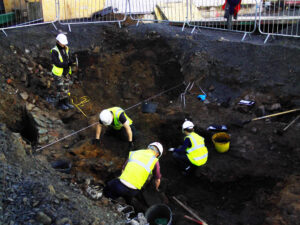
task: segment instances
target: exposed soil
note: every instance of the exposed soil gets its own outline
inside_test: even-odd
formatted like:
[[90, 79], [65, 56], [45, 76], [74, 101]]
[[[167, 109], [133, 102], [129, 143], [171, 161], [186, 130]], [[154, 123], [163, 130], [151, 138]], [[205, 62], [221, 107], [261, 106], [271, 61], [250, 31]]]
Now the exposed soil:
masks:
[[[84, 192], [88, 179], [103, 187], [107, 181], [120, 175], [121, 168], [128, 155], [126, 143], [103, 131], [101, 147], [90, 144], [95, 132], [93, 126], [50, 146], [46, 145], [97, 122], [99, 112], [106, 107], [121, 106], [133, 120], [138, 132], [135, 149], [145, 148], [150, 142], [159, 141], [163, 144], [165, 152], [160, 161], [163, 176], [160, 192], [156, 192], [151, 181], [136, 199], [134, 204], [136, 212], [143, 211], [155, 203], [166, 203], [173, 211], [173, 225], [196, 224], [185, 219], [184, 215], [188, 213], [171, 198], [175, 196], [191, 208], [210, 225], [247, 224], [255, 225], [280, 224], [298, 224], [300, 220], [300, 150], [298, 143], [300, 132], [300, 122], [296, 122], [284, 132], [280, 132], [298, 115], [299, 111], [272, 118], [254, 121], [237, 127], [249, 119], [300, 107], [300, 65], [299, 42], [285, 39], [276, 40], [271, 44], [263, 46], [256, 43], [230, 41], [230, 35], [224, 37], [229, 39], [218, 39], [224, 34], [217, 32], [213, 38], [210, 32], [191, 35], [189, 28], [182, 32], [180, 27], [172, 27], [162, 24], [148, 24], [140, 26], [128, 25], [121, 29], [113, 25], [72, 26], [72, 32], [68, 34], [71, 51], [78, 55], [79, 69], [74, 75], [75, 82], [71, 89], [71, 96], [80, 109], [64, 112], [56, 109], [45, 100], [51, 90], [50, 60], [50, 50], [54, 45], [57, 32], [51, 25], [10, 31], [8, 38], [1, 37], [0, 60], [1, 87], [0, 96], [0, 122], [5, 124], [12, 131], [21, 134], [28, 155], [23, 157], [31, 158], [30, 151], [46, 165], [56, 160], [67, 159], [73, 163], [68, 182]], [[196, 124], [196, 131], [204, 138], [209, 151], [209, 157], [206, 165], [197, 169], [194, 174], [187, 176], [182, 175], [167, 149], [171, 147], [176, 147], [184, 142], [180, 127], [186, 117]], [[215, 132], [206, 129], [211, 125], [227, 125], [230, 136], [230, 150], [225, 153], [217, 153], [210, 138]], [[142, 102], [145, 100], [157, 103], [156, 113], [142, 113]], [[238, 105], [241, 99], [256, 101], [254, 106]], [[201, 88], [207, 93], [207, 101], [198, 101], [197, 96], [202, 93]], [[81, 224], [79, 217], [68, 215], [73, 224]], [[94, 201], [100, 208], [105, 206], [104, 199]], [[188, 84], [194, 83], [193, 87], [181, 98]], [[107, 222], [104, 224], [116, 224], [123, 219], [111, 218], [114, 222]], [[53, 171], [53, 179], [48, 177], [53, 184], [59, 175]], [[51, 214], [51, 219], [56, 222], [55, 215]], [[67, 30], [66, 27], [57, 25], [60, 29]], [[10, 84], [6, 83], [8, 78], [13, 80]], [[80, 205], [83, 200], [79, 200], [75, 205]], [[8, 206], [4, 204], [4, 213]], [[9, 217], [5, 221], [15, 220]], [[20, 161], [20, 168], [25, 166]]]

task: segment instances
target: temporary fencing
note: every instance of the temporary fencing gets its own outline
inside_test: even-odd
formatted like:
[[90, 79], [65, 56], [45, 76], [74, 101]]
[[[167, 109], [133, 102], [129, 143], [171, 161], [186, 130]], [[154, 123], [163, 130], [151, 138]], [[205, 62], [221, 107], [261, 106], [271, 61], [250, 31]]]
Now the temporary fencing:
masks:
[[261, 2], [259, 13], [259, 29], [260, 33], [268, 35], [264, 42], [266, 43], [270, 35], [287, 36], [296, 37], [300, 37], [299, 29], [300, 11], [300, 1], [294, 0], [279, 0], [277, 1], [272, 0], [268, 1]]
[[147, 21], [163, 22], [182, 23], [187, 23], [188, 4], [188, 0], [129, 0], [129, 8], [130, 16], [132, 20], [142, 21], [146, 22]]
[[[225, 0], [190, 0], [189, 3], [188, 21], [188, 25], [195, 27], [192, 31], [193, 33], [196, 28], [207, 28], [211, 29], [224, 30], [229, 30], [235, 32], [241, 32], [245, 34], [242, 40], [246, 37], [246, 35], [254, 32], [256, 28], [258, 9], [259, 4], [256, 3], [262, 0], [242, 0], [240, 5], [230, 6], [227, 2], [225, 5]], [[231, 11], [235, 11], [233, 16]]]
[[66, 25], [76, 24], [97, 23], [113, 23], [117, 22], [121, 27], [121, 22], [125, 21], [127, 16], [127, 9], [128, 7], [127, 0], [59, 0], [58, 12], [57, 12], [60, 23]]
[[10, 29], [50, 23], [56, 28], [54, 22], [58, 21], [64, 25], [68, 25], [71, 32], [70, 25], [75, 24], [98, 23], [118, 23], [120, 27], [122, 22], [126, 21], [128, 14], [132, 20], [139, 22], [167, 22], [175, 24], [188, 25], [193, 27], [192, 33], [198, 28], [204, 28], [244, 33], [243, 40], [245, 39], [246, 35], [254, 32], [258, 26], [259, 33], [267, 35], [265, 43], [271, 35], [295, 37], [299, 37], [300, 4], [300, 0], [242, 0], [240, 7], [237, 7], [238, 12], [237, 17], [228, 15], [229, 3], [225, 4], [225, 0], [0, 0], [0, 29], [6, 35], [5, 29]]
[[[0, 30], [7, 36], [5, 30], [14, 28], [45, 24], [46, 23], [52, 23], [55, 28], [54, 22], [57, 20], [55, 15], [51, 20], [45, 21], [43, 15], [43, 11], [46, 11], [46, 8], [41, 5], [41, 0], [0, 0]], [[51, 0], [43, 0], [43, 3], [50, 2], [53, 4], [54, 14], [55, 12], [55, 5], [56, 7], [55, 1]]]

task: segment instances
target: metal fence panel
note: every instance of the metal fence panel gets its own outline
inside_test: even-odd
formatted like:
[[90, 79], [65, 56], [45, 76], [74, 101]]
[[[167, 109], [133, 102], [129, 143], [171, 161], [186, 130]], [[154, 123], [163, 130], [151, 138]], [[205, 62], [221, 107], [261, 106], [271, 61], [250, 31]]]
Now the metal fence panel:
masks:
[[[40, 0], [9, 0], [5, 1], [1, 0], [0, 11], [0, 28], [6, 35], [5, 30], [8, 29], [37, 25], [46, 24], [43, 18], [43, 14], [42, 5]], [[56, 21], [56, 16], [51, 21], [47, 21], [47, 23], [52, 23]]]
[[225, 0], [189, 0], [188, 25], [196, 27], [208, 28], [213, 29], [224, 30], [228, 30], [236, 32], [251, 33], [255, 31], [256, 27], [257, 16], [259, 4], [257, 4], [257, 1], [260, 2], [261, 0], [242, 0], [240, 6], [237, 5], [232, 7], [237, 14], [231, 15], [231, 13], [228, 14], [228, 9], [230, 12], [230, 7], [229, 3], [225, 4]]
[[299, 29], [300, 11], [300, 1], [292, 0], [278, 0], [274, 1], [266, 1], [261, 3], [259, 13], [259, 29], [260, 33], [269, 35], [265, 41], [266, 42], [270, 35], [288, 36], [295, 37], [300, 37]]
[[126, 20], [127, 14], [127, 0], [59, 0], [58, 13], [59, 22], [62, 24], [66, 24], [68, 25], [72, 24], [89, 23], [93, 23], [116, 22], [121, 22]]
[[188, 0], [129, 0], [129, 8], [130, 16], [133, 20], [144, 21], [168, 22], [181, 23], [185, 23], [187, 19], [188, 4]]

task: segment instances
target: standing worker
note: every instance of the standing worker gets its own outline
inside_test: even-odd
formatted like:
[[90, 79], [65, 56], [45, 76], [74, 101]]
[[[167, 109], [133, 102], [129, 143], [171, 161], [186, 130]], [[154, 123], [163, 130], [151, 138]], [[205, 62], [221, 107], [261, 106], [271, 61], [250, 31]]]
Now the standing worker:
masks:
[[127, 202], [130, 202], [131, 198], [137, 195], [142, 188], [146, 182], [150, 174], [154, 171], [155, 185], [156, 190], [159, 190], [161, 175], [160, 170], [159, 159], [163, 153], [163, 146], [158, 142], [154, 142], [148, 145], [147, 149], [142, 150], [132, 151], [129, 153], [129, 157], [124, 166], [121, 176], [108, 182], [103, 191], [103, 195], [108, 198], [115, 199], [119, 197], [124, 197]]
[[190, 121], [185, 121], [182, 126], [182, 131], [185, 136], [183, 145], [179, 148], [175, 149], [176, 148], [170, 148], [169, 151], [173, 152], [173, 156], [176, 161], [177, 161], [184, 171], [182, 172], [186, 175], [190, 173], [194, 168], [204, 165], [207, 162], [208, 154], [207, 148], [205, 147], [204, 138], [200, 136], [196, 133], [194, 131], [194, 124]]
[[69, 102], [69, 87], [72, 82], [70, 76], [72, 72], [71, 66], [75, 61], [70, 56], [70, 51], [68, 46], [68, 41], [66, 35], [62, 34], [58, 34], [56, 38], [56, 46], [51, 49], [51, 57], [53, 66], [52, 68], [52, 72], [56, 86], [57, 90], [56, 96], [57, 106], [60, 109], [67, 110], [75, 107]]
[[230, 16], [234, 16], [234, 19], [237, 19], [237, 15], [241, 7], [241, 4], [242, 0], [225, 0], [225, 2], [223, 6], [222, 7], [223, 10], [225, 10], [224, 18], [230, 19], [229, 18]]
[[93, 144], [99, 145], [100, 143], [100, 137], [103, 125], [105, 126], [109, 126], [111, 127], [113, 132], [117, 131], [117, 135], [121, 136], [121, 139], [126, 140], [128, 140], [128, 149], [129, 151], [133, 149], [133, 141], [135, 134], [135, 128], [132, 121], [127, 115], [123, 109], [119, 107], [114, 107], [106, 109], [105, 109], [99, 113], [99, 123], [97, 124], [96, 131], [96, 136], [94, 140], [93, 138]]

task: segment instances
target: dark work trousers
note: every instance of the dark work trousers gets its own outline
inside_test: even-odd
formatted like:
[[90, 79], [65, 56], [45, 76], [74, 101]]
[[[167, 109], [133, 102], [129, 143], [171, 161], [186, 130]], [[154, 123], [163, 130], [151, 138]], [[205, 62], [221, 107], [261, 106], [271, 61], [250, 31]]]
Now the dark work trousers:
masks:
[[189, 159], [186, 154], [182, 154], [175, 152], [173, 152], [173, 157], [175, 160], [180, 166], [182, 170], [187, 170], [191, 169], [195, 167], [195, 165], [193, 165]]
[[227, 4], [229, 4], [229, 14], [232, 15], [234, 14], [234, 10], [236, 6], [240, 3], [240, 0], [227, 0]]
[[132, 189], [123, 184], [119, 179], [119, 177], [108, 182], [103, 191], [103, 195], [108, 198], [115, 200], [119, 197], [123, 197], [126, 201], [126, 202], [130, 202], [132, 198], [132, 197], [136, 196], [139, 192], [139, 190], [137, 189]]
[[[112, 136], [116, 136], [120, 138], [120, 139], [124, 141], [128, 141], [128, 137], [126, 131], [127, 130], [123, 127], [119, 130], [115, 130], [114, 128], [110, 127], [109, 128], [107, 131], [107, 135]], [[133, 141], [135, 140], [136, 134], [136, 128], [132, 125], [134, 124], [130, 125], [132, 132]]]

